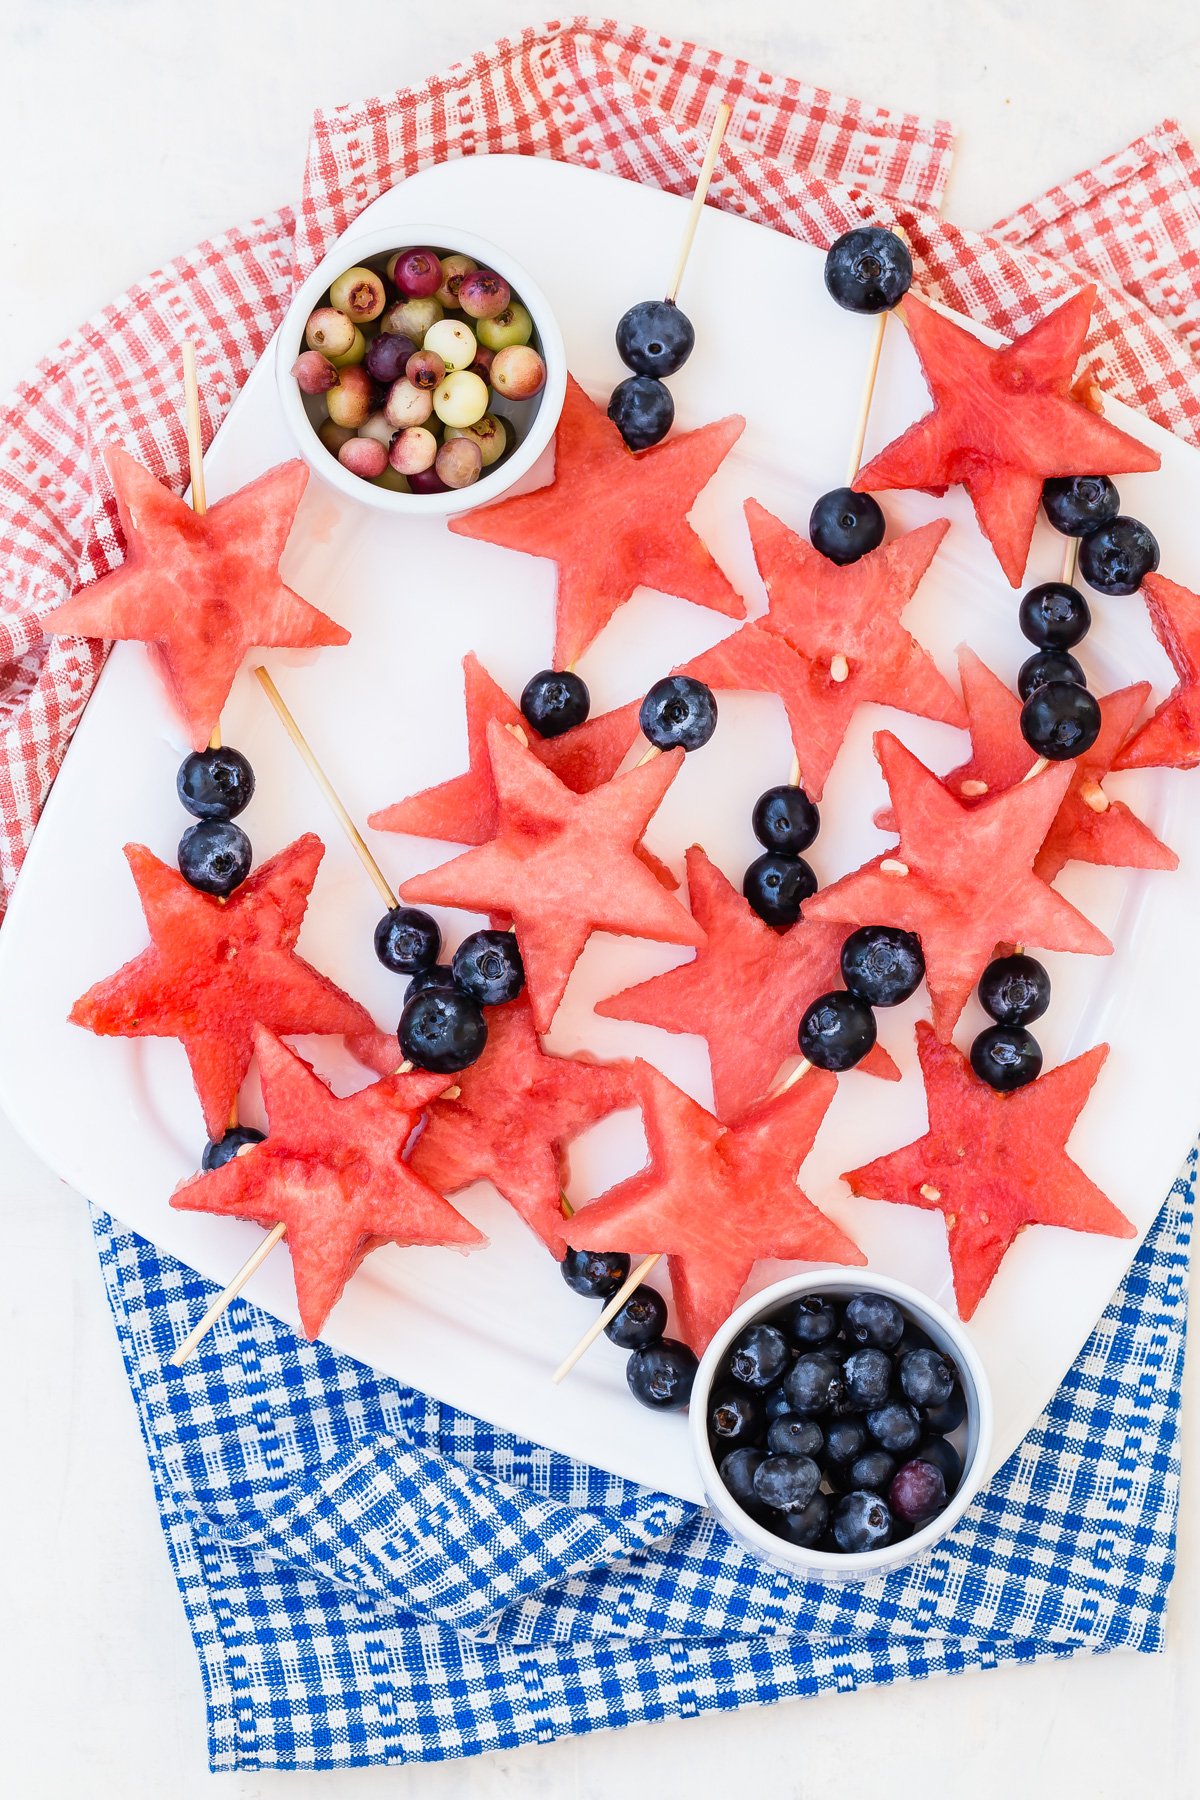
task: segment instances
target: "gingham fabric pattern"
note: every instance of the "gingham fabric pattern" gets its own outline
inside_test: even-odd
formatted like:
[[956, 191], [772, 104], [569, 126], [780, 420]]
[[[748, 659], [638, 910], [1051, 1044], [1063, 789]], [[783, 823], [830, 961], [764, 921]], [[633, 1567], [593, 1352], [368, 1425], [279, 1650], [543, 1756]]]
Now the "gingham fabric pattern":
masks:
[[[707, 1516], [511, 1438], [290, 1333], [238, 1301], [184, 1373], [164, 1359], [212, 1294], [202, 1279], [98, 1214], [95, 1229], [173, 1560], [205, 1672], [213, 1767], [310, 1767], [453, 1756], [607, 1725], [1079, 1650], [1160, 1646], [1176, 1509], [1178, 1401], [1193, 1185], [1189, 1170], [1051, 1409], [945, 1547], [916, 1568], [863, 1588], [797, 1583], [741, 1554]], [[718, 99], [735, 107], [710, 202], [821, 245], [857, 221], [903, 222], [924, 289], [1006, 330], [1020, 329], [1085, 276], [1101, 284], [1090, 353], [1107, 388], [1200, 442], [1196, 178], [1190, 150], [1171, 123], [981, 238], [938, 218], [952, 147], [946, 124], [884, 112], [641, 30], [581, 19], [531, 30], [414, 89], [317, 116], [299, 205], [203, 245], [115, 302], [35, 370], [3, 412], [0, 474], [0, 900], [14, 879], [38, 811], [103, 658], [100, 646], [42, 638], [41, 615], [122, 557], [115, 508], [95, 452], [115, 439], [178, 489], [187, 481], [177, 370], [180, 339], [198, 339], [205, 432], [211, 436], [270, 334], [296, 279], [370, 199], [420, 167], [451, 155], [510, 152], [556, 157], [685, 193], [693, 184]]]

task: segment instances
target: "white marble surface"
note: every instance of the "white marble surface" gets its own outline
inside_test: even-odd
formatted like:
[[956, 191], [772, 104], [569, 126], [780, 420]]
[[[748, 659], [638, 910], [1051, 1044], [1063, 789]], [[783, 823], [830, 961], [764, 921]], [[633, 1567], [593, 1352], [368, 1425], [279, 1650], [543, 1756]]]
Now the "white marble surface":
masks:
[[[5, 87], [0, 126], [0, 388], [125, 284], [209, 232], [274, 207], [295, 193], [312, 108], [408, 82], [537, 17], [535, 8], [497, 0], [339, 10], [319, 0], [48, 0], [2, 16]], [[200, 1681], [157, 1524], [144, 1458], [79, 1200], [32, 1160], [0, 1119], [4, 1252], [0, 1262], [0, 1439], [7, 1452], [0, 1482], [0, 1785], [18, 1799], [182, 1800], [208, 1793]], [[636, 1790], [714, 1800], [746, 1785], [792, 1800], [918, 1790], [924, 1800], [1123, 1796], [1132, 1790], [1179, 1798], [1200, 1791], [1195, 1721], [1200, 1695], [1200, 1533], [1196, 1526], [1198, 1400], [1192, 1353], [1180, 1566], [1165, 1657], [1084, 1659], [657, 1726], [457, 1765], [324, 1775], [226, 1777], [219, 1791], [237, 1800], [308, 1794], [343, 1800], [370, 1794], [575, 1797]], [[980, 226], [1171, 112], [1200, 142], [1200, 28], [1181, 0], [1145, 0], [1136, 10], [1099, 0], [866, 0], [841, 10], [779, 0], [641, 0], [637, 16], [662, 32], [691, 36], [885, 105], [941, 112], [961, 127], [948, 211]]]

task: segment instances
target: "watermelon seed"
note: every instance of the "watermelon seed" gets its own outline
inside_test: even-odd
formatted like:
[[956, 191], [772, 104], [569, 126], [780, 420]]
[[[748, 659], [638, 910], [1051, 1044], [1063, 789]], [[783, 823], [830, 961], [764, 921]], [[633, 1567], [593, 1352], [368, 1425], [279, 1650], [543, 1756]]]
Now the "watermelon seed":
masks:
[[895, 858], [884, 858], [879, 866], [881, 872], [887, 875], [902, 878], [909, 874], [909, 866], [900, 860]]
[[932, 1202], [937, 1202], [941, 1197], [940, 1190], [930, 1184], [923, 1184], [919, 1190], [922, 1197]]
[[849, 673], [849, 664], [844, 654], [836, 653], [831, 660], [830, 669], [831, 679], [836, 683], [842, 683], [847, 680]]
[[983, 797], [988, 791], [988, 784], [982, 780], [966, 779], [960, 785], [960, 793], [965, 798]]

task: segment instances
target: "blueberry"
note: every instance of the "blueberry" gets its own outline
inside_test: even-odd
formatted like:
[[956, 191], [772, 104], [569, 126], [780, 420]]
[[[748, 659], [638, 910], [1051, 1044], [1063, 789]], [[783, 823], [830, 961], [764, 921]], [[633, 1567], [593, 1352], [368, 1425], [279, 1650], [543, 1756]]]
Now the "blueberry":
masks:
[[764, 1459], [763, 1452], [752, 1448], [740, 1448], [729, 1452], [719, 1461], [719, 1471], [722, 1481], [733, 1498], [742, 1506], [754, 1510], [758, 1508], [753, 1483], [754, 1472]]
[[1145, 575], [1158, 568], [1160, 556], [1159, 545], [1152, 532], [1139, 520], [1120, 514], [1082, 538], [1078, 567], [1089, 586], [1106, 595], [1119, 596], [1129, 595], [1137, 591]]
[[543, 739], [555, 738], [585, 722], [590, 713], [590, 693], [582, 678], [572, 671], [556, 671], [547, 669], [535, 674], [526, 685], [521, 695], [520, 708], [525, 719]]
[[832, 1303], [826, 1298], [817, 1294], [804, 1294], [788, 1304], [779, 1317], [779, 1323], [795, 1344], [810, 1347], [820, 1346], [835, 1337], [839, 1328], [838, 1315]]
[[1048, 479], [1043, 485], [1042, 502], [1047, 519], [1054, 529], [1065, 535], [1083, 537], [1096, 528], [1115, 519], [1119, 512], [1120, 502], [1118, 491], [1110, 479], [1104, 476], [1078, 476]]
[[792, 856], [799, 855], [811, 845], [819, 832], [820, 820], [818, 808], [801, 787], [794, 785], [781, 785], [766, 790], [755, 803], [752, 816], [752, 827], [756, 838], [768, 850]]
[[911, 1350], [901, 1357], [898, 1367], [899, 1383], [905, 1398], [918, 1408], [942, 1405], [950, 1398], [958, 1379], [953, 1363], [933, 1348]]
[[775, 1511], [788, 1513], [802, 1510], [811, 1502], [820, 1485], [820, 1471], [812, 1458], [804, 1455], [770, 1454], [755, 1469], [753, 1479], [755, 1495], [761, 1504]]
[[441, 931], [436, 921], [428, 913], [416, 908], [397, 905], [386, 913], [375, 928], [374, 945], [377, 958], [384, 967], [397, 973], [415, 974], [434, 966], [441, 947]]
[[1042, 1051], [1033, 1035], [1023, 1027], [996, 1024], [983, 1030], [973, 1041], [970, 1052], [970, 1062], [975, 1074], [991, 1088], [1002, 1093], [1012, 1092], [1034, 1081], [1041, 1072], [1043, 1061]]
[[761, 1437], [765, 1423], [765, 1409], [760, 1396], [744, 1388], [728, 1387], [712, 1396], [708, 1417], [708, 1431], [714, 1454], [756, 1442]]
[[911, 256], [903, 239], [895, 233], [878, 227], [860, 227], [841, 234], [827, 253], [824, 271], [825, 287], [838, 305], [853, 312], [872, 314], [891, 309], [903, 298], [911, 285], [913, 272]]
[[992, 1019], [1002, 1025], [1026, 1025], [1039, 1018], [1047, 1011], [1051, 996], [1051, 986], [1048, 972], [1038, 960], [1023, 953], [1015, 953], [994, 960], [987, 965], [978, 985], [978, 994], [981, 1004]]
[[642, 1348], [661, 1337], [667, 1321], [667, 1304], [656, 1289], [643, 1284], [633, 1292], [619, 1310], [604, 1328], [606, 1336], [621, 1348], [630, 1349]]
[[650, 688], [642, 702], [639, 714], [640, 727], [652, 745], [664, 751], [680, 747], [687, 751], [699, 750], [712, 737], [717, 721], [717, 704], [711, 689], [692, 677], [675, 675], [665, 677]]
[[897, 927], [875, 925], [858, 928], [845, 939], [841, 953], [841, 974], [848, 990], [873, 1008], [897, 1006], [912, 995], [924, 977], [925, 964], [919, 937]]
[[824, 1434], [816, 1420], [789, 1413], [771, 1421], [768, 1427], [766, 1439], [768, 1449], [775, 1454], [801, 1455], [817, 1459], [824, 1448]]
[[890, 1506], [897, 1517], [918, 1527], [926, 1523], [943, 1510], [947, 1502], [946, 1483], [941, 1469], [933, 1463], [914, 1459], [902, 1465], [896, 1472], [889, 1488], [888, 1495]]
[[867, 1346], [854, 1352], [844, 1361], [843, 1370], [846, 1387], [846, 1405], [851, 1409], [864, 1411], [883, 1405], [888, 1397], [893, 1371], [892, 1359], [887, 1353], [877, 1348]]
[[635, 305], [623, 314], [616, 328], [616, 346], [622, 362], [637, 374], [659, 378], [673, 374], [685, 363], [694, 346], [695, 334], [691, 321], [672, 300], [648, 300]]
[[848, 1465], [864, 1451], [867, 1441], [866, 1429], [861, 1419], [847, 1415], [843, 1415], [830, 1422], [826, 1429], [826, 1457], [831, 1468], [841, 1465]]
[[177, 857], [179, 870], [189, 884], [200, 891], [223, 897], [232, 893], [249, 875], [252, 863], [252, 846], [246, 833], [229, 819], [205, 819], [186, 829], [179, 842]]
[[947, 1493], [952, 1495], [961, 1480], [963, 1466], [962, 1459], [954, 1445], [943, 1437], [933, 1437], [923, 1441], [917, 1452], [917, 1459], [933, 1464], [942, 1474]]
[[765, 851], [746, 868], [741, 891], [754, 912], [768, 924], [778, 929], [787, 929], [800, 918], [802, 903], [817, 891], [817, 879], [810, 866], [803, 858], [771, 851]]
[[477, 1001], [465, 994], [430, 988], [407, 1001], [400, 1017], [398, 1039], [404, 1057], [419, 1068], [439, 1073], [456, 1073], [476, 1062], [485, 1048], [489, 1029]]
[[810, 1352], [800, 1356], [792, 1366], [784, 1380], [783, 1387], [793, 1411], [802, 1414], [816, 1414], [841, 1405], [845, 1396], [845, 1386], [841, 1369], [835, 1358], [824, 1352]]
[[1083, 639], [1091, 625], [1090, 610], [1086, 600], [1076, 587], [1060, 582], [1047, 582], [1033, 588], [1026, 593], [1021, 602], [1019, 612], [1020, 629], [1027, 639], [1039, 648], [1054, 650], [1068, 650]]
[[1085, 753], [1094, 743], [1100, 731], [1101, 715], [1097, 701], [1086, 689], [1074, 682], [1051, 681], [1036, 690], [1023, 705], [1020, 721], [1022, 735], [1035, 753], [1052, 761], [1073, 759]]
[[882, 510], [873, 496], [843, 486], [818, 498], [810, 516], [809, 533], [814, 548], [829, 560], [842, 566], [856, 562], [882, 543], [885, 531], [885, 522]]
[[934, 1436], [942, 1437], [957, 1429], [963, 1422], [966, 1416], [966, 1398], [960, 1384], [947, 1402], [941, 1405], [924, 1409], [924, 1420], [927, 1431]]
[[753, 1388], [769, 1388], [781, 1379], [792, 1361], [792, 1349], [784, 1333], [773, 1324], [755, 1323], [744, 1328], [733, 1341], [728, 1356], [729, 1371], [734, 1380]]
[[674, 403], [669, 391], [662, 382], [644, 375], [632, 375], [621, 382], [613, 389], [608, 408], [608, 416], [617, 427], [628, 448], [633, 451], [642, 450], [660, 442], [670, 430], [674, 417]]
[[833, 1518], [833, 1534], [838, 1549], [845, 1554], [861, 1554], [884, 1546], [892, 1539], [893, 1521], [889, 1507], [880, 1495], [865, 1491], [855, 1491], [839, 1499]]
[[895, 1454], [906, 1454], [915, 1447], [921, 1437], [921, 1421], [915, 1408], [905, 1402], [892, 1400], [866, 1414], [867, 1430], [881, 1447]]
[[897, 1466], [895, 1458], [886, 1451], [874, 1448], [865, 1451], [853, 1460], [846, 1472], [848, 1488], [878, 1492], [884, 1491], [891, 1481]]
[[1086, 688], [1086, 675], [1078, 661], [1065, 650], [1043, 649], [1035, 652], [1021, 665], [1017, 679], [1017, 690], [1023, 702], [1040, 688], [1051, 682], [1065, 683], [1070, 682]]
[[856, 1294], [846, 1305], [845, 1322], [847, 1334], [855, 1343], [888, 1350], [893, 1350], [903, 1336], [906, 1320], [898, 1305], [886, 1295], [875, 1293]]
[[779, 1417], [790, 1414], [791, 1408], [784, 1388], [781, 1384], [767, 1391], [765, 1398], [765, 1408], [768, 1421], [772, 1422]]
[[177, 771], [177, 792], [182, 805], [195, 817], [203, 820], [230, 819], [241, 813], [254, 794], [255, 778], [249, 761], [237, 750], [225, 745], [189, 754]]
[[215, 1170], [236, 1157], [243, 1147], [264, 1141], [265, 1134], [253, 1128], [239, 1125], [229, 1128], [220, 1139], [208, 1141], [203, 1152], [201, 1166], [204, 1171]]
[[486, 929], [474, 933], [462, 942], [454, 954], [451, 966], [453, 978], [457, 986], [482, 1006], [499, 1005], [515, 999], [525, 987], [525, 970], [516, 937], [512, 932]]
[[839, 1072], [855, 1067], [875, 1045], [877, 1032], [874, 1016], [870, 1006], [863, 1000], [846, 990], [836, 990], [817, 998], [805, 1011], [798, 1032], [798, 1044], [802, 1055], [817, 1068]]
[[678, 1410], [686, 1407], [690, 1397], [698, 1361], [688, 1346], [673, 1339], [664, 1338], [657, 1342], [634, 1351], [629, 1357], [626, 1370], [627, 1382], [632, 1393], [643, 1405], [658, 1410]]
[[807, 1506], [799, 1511], [787, 1513], [782, 1518], [772, 1522], [772, 1529], [780, 1536], [798, 1547], [813, 1547], [826, 1531], [829, 1517], [829, 1502], [823, 1493], [817, 1492]]
[[629, 1274], [631, 1258], [625, 1253], [568, 1249], [560, 1267], [563, 1278], [573, 1291], [585, 1298], [608, 1301], [619, 1289]]
[[450, 965], [435, 962], [429, 966], [419, 970], [412, 976], [405, 989], [404, 1000], [406, 1004], [419, 994], [427, 992], [458, 993], [459, 990]]

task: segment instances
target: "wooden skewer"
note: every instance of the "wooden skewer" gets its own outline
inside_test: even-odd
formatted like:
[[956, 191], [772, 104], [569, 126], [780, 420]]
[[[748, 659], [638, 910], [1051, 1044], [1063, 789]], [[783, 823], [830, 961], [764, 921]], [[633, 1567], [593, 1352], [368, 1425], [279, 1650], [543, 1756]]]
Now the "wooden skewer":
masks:
[[634, 767], [639, 768], [647, 764], [662, 753], [661, 749], [657, 746], [651, 746], [638, 760]]
[[694, 193], [672, 277], [665, 297], [671, 304], [675, 302], [711, 181], [716, 161], [731, 115], [731, 105], [723, 101], [717, 107], [711, 134]]
[[[860, 468], [882, 351], [890, 310], [879, 312], [876, 318], [852, 444], [847, 466], [846, 486], [852, 486]], [[907, 243], [906, 234], [898, 227], [892, 227], [894, 234]]]
[[[204, 516], [207, 510], [205, 481], [203, 463], [203, 446], [195, 345], [189, 338], [183, 342], [182, 351], [186, 430], [188, 447], [192, 510], [199, 516]], [[222, 742], [219, 719], [209, 739], [209, 749], [219, 748]]]
[[1080, 546], [1080, 539], [1073, 537], [1068, 537], [1064, 551], [1061, 580], [1066, 585], [1073, 585], [1076, 578]]
[[1023, 777], [1018, 785], [1023, 784], [1032, 780], [1049, 766], [1049, 759], [1044, 756], [1039, 756]]
[[227, 1309], [285, 1234], [286, 1228], [281, 1221], [265, 1236], [222, 1292], [216, 1297], [192, 1331], [176, 1348], [169, 1358], [172, 1365], [180, 1366], [188, 1359], [211, 1328]]

